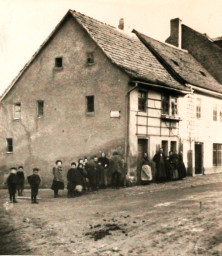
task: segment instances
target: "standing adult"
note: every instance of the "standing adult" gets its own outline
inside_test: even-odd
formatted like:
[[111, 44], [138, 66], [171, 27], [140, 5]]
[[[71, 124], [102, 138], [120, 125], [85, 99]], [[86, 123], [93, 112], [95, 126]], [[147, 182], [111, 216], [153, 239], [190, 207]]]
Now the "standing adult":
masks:
[[107, 158], [105, 153], [104, 152], [100, 155], [102, 156], [97, 160], [101, 163], [102, 168], [101, 179], [101, 186], [105, 188], [106, 186], [107, 188], [108, 183], [108, 179], [109, 163], [109, 159]]
[[71, 163], [71, 168], [68, 170], [67, 175], [67, 182], [68, 180], [67, 187], [68, 191], [67, 196], [69, 198], [74, 196], [75, 185], [74, 182], [73, 182], [76, 169], [76, 163], [74, 162]]
[[182, 179], [186, 177], [186, 168], [183, 161], [183, 155], [181, 151], [178, 155], [178, 165], [179, 179]]
[[169, 154], [169, 160], [172, 172], [172, 180], [177, 180], [179, 179], [178, 164], [178, 154], [176, 152], [172, 151], [170, 151]]
[[150, 159], [149, 161], [147, 153], [144, 153], [143, 158], [141, 160], [140, 164], [140, 168], [141, 176], [140, 174], [141, 184], [149, 184], [152, 179], [152, 172], [150, 164]]
[[91, 159], [90, 160], [88, 164], [88, 176], [90, 184], [90, 186], [93, 191], [97, 190], [99, 185], [98, 168], [98, 158], [99, 157], [95, 156]]
[[118, 152], [113, 152], [113, 154], [110, 160], [110, 166], [112, 175], [112, 179], [113, 185], [117, 190], [120, 186], [123, 178], [124, 170], [124, 162], [122, 158], [121, 157]]
[[19, 166], [18, 169], [17, 174], [16, 172], [17, 178], [17, 184], [18, 196], [22, 196], [23, 194], [24, 186], [25, 178], [23, 168], [23, 166]]
[[153, 160], [155, 162], [156, 166], [156, 178], [157, 182], [162, 182], [166, 181], [167, 176], [166, 175], [165, 158], [164, 154], [163, 153], [163, 149], [161, 148], [160, 147], [159, 152], [158, 152], [154, 155]]
[[56, 163], [56, 167], [53, 167], [52, 174], [53, 172], [53, 182], [51, 188], [53, 191], [54, 189], [54, 196], [55, 198], [59, 196], [58, 193], [59, 190], [63, 190], [64, 188], [63, 172], [62, 169], [62, 162], [61, 160], [57, 160]]

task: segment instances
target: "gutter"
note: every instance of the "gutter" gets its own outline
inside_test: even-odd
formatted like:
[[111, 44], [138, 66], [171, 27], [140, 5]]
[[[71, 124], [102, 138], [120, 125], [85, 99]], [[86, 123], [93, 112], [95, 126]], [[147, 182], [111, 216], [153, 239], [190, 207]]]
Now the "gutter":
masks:
[[125, 96], [126, 96], [127, 106], [126, 115], [126, 119], [127, 127], [126, 131], [125, 148], [125, 154], [126, 158], [127, 168], [129, 167], [129, 127], [130, 111], [130, 93], [136, 89], [138, 88], [138, 82], [135, 82], [135, 86], [128, 91]]
[[222, 99], [222, 93], [211, 91], [210, 91], [206, 89], [202, 88], [192, 85], [190, 85], [191, 89], [194, 91], [196, 91], [208, 96], [216, 97], [217, 98]]

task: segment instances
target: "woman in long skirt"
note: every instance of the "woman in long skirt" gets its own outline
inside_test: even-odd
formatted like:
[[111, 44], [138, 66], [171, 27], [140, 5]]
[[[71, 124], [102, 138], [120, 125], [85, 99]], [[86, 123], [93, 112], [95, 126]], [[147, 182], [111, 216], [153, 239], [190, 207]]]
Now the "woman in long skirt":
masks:
[[53, 167], [52, 173], [53, 171], [53, 182], [51, 188], [53, 191], [54, 189], [54, 196], [55, 198], [59, 196], [58, 193], [59, 190], [64, 190], [64, 184], [63, 175], [62, 166], [62, 162], [61, 160], [57, 160], [56, 163], [56, 167]]

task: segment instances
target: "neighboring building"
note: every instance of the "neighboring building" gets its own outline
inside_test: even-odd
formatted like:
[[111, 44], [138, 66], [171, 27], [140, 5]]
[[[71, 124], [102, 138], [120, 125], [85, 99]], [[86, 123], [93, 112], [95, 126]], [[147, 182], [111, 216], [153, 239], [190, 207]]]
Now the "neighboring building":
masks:
[[[209, 137], [208, 132], [216, 131], [222, 128], [222, 121], [212, 121], [222, 119], [222, 115], [220, 111], [222, 92], [220, 85], [192, 56], [185, 51], [167, 45], [145, 36], [137, 32], [130, 36], [120, 30], [79, 13], [70, 10], [65, 16], [52, 33], [21, 71], [2, 96], [0, 104], [1, 125], [0, 150], [0, 170], [4, 171], [13, 165], [23, 165], [28, 172], [35, 166], [40, 167], [43, 185], [47, 186], [51, 180], [51, 169], [57, 159], [63, 160], [66, 171], [69, 166], [70, 162], [86, 155], [90, 157], [103, 151], [110, 155], [114, 150], [118, 150], [124, 157], [128, 165], [128, 173], [137, 171], [138, 158], [146, 151], [151, 159], [159, 148], [163, 147], [166, 154], [171, 150], [183, 150], [185, 163], [190, 174], [197, 172], [209, 172], [220, 171], [222, 163], [220, 154], [222, 142], [218, 132]], [[205, 102], [213, 106], [207, 108]]]
[[222, 83], [222, 42], [221, 37], [216, 38], [212, 39], [205, 33], [203, 34], [183, 24], [179, 18], [171, 19], [171, 33], [169, 38], [165, 41], [175, 46], [179, 45], [184, 49], [188, 50], [191, 55], [196, 58], [197, 61], [209, 71], [218, 81], [220, 83]]
[[[1, 97], [1, 136], [0, 140], [1, 154], [0, 158], [1, 170], [5, 170], [13, 165], [17, 166], [23, 164], [27, 171], [36, 166], [40, 168], [44, 184], [48, 186], [52, 176], [51, 169], [57, 159], [63, 160], [66, 170], [71, 162], [85, 155], [91, 156], [102, 151], [109, 153], [117, 150], [124, 154], [131, 170], [136, 171], [137, 150], [143, 145], [143, 150], [147, 151], [142, 141], [149, 136], [147, 123], [145, 125], [145, 133], [140, 127], [140, 117], [135, 125], [132, 122], [128, 105], [132, 106], [131, 101], [134, 92], [136, 96], [134, 107], [138, 113], [138, 100], [143, 114], [146, 110], [147, 105], [143, 105], [143, 100], [147, 101], [146, 97], [152, 94], [138, 94], [138, 90], [151, 89], [160, 93], [163, 89], [167, 94], [182, 95], [190, 90], [174, 79], [170, 74], [154, 56], [140, 41], [136, 36], [130, 37], [120, 30], [74, 11], [69, 11], [49, 37], [26, 65]], [[168, 140], [171, 135], [172, 128], [165, 124], [162, 132]], [[156, 146], [161, 141], [159, 137], [157, 142], [153, 139], [151, 153], [155, 154]], [[131, 126], [138, 127], [138, 133], [131, 137]], [[178, 142], [178, 132], [171, 137]], [[160, 136], [159, 127], [158, 132], [154, 131], [155, 138]], [[162, 105], [159, 95], [158, 108]]]

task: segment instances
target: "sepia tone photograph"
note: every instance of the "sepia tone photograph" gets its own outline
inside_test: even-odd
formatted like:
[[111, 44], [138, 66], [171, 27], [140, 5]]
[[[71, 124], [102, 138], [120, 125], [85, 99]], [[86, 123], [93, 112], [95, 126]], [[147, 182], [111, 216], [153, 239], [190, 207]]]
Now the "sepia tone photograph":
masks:
[[0, 84], [0, 255], [32, 255], [137, 256], [222, 256], [222, 36], [222, 0], [23, 0], [0, 0], [0, 65], [1, 69]]

